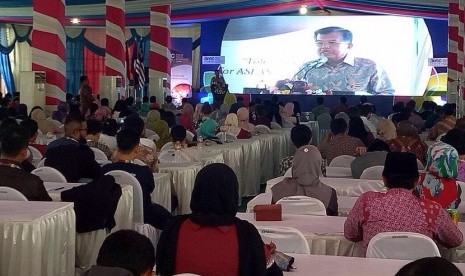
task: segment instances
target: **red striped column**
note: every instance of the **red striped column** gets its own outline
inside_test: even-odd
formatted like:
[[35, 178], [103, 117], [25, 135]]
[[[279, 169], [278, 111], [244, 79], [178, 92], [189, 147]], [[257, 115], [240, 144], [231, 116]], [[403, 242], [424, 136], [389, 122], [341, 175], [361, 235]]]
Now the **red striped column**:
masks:
[[459, 78], [463, 81], [465, 81], [464, 68], [464, 36], [463, 36], [465, 28], [465, 0], [453, 0], [449, 2], [449, 15], [448, 13], [449, 22], [448, 31], [449, 37], [448, 46], [449, 44], [448, 55], [448, 82], [447, 101], [454, 103], [457, 101], [457, 91], [460, 84], [463, 88], [463, 84], [458, 83]]
[[163, 79], [167, 79], [167, 86], [169, 89], [171, 69], [171, 54], [170, 50], [171, 46], [170, 26], [171, 26], [171, 5], [161, 5], [159, 6], [152, 6], [150, 13], [150, 43], [149, 66], [149, 91], [151, 95], [155, 95], [157, 97], [157, 101], [162, 103], [164, 99], [163, 83]]
[[126, 85], [126, 47], [124, 30], [125, 30], [125, 0], [106, 0], [106, 45], [105, 64], [106, 76], [122, 76], [122, 84], [124, 88]]
[[32, 45], [32, 71], [46, 71], [45, 100], [45, 104], [48, 110], [52, 109], [61, 101], [65, 101], [66, 89], [66, 37], [64, 29], [65, 17], [65, 0], [33, 0], [33, 22]]

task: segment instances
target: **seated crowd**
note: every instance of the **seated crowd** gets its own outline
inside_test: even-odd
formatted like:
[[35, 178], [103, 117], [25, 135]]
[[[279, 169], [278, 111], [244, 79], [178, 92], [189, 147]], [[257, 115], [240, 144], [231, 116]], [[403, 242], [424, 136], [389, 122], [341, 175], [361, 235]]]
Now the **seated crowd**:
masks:
[[[97, 100], [78, 106], [71, 96], [67, 96], [67, 101], [60, 104], [49, 120], [41, 107], [33, 107], [28, 117], [27, 106], [16, 103], [15, 112], [1, 111], [15, 102], [2, 99], [0, 109], [0, 185], [17, 189], [30, 201], [52, 201], [41, 179], [30, 172], [34, 170], [32, 153], [28, 147], [34, 147], [44, 154], [43, 165], [57, 169], [69, 182], [95, 182], [104, 178], [106, 173], [116, 170], [125, 171], [135, 176], [142, 190], [144, 222], [162, 231], [156, 250], [149, 239], [133, 231], [123, 230], [109, 235], [101, 247], [97, 264], [83, 275], [151, 275], [155, 264], [157, 272], [163, 275], [194, 273], [201, 275], [283, 275], [273, 259], [274, 244], [264, 244], [257, 229], [249, 223], [237, 218], [239, 191], [236, 173], [225, 164], [211, 164], [202, 168], [196, 176], [190, 204], [192, 214], [175, 217], [171, 211], [151, 201], [151, 194], [155, 188], [153, 173], [157, 173], [160, 154], [166, 148], [194, 146], [203, 139], [222, 144], [221, 132], [239, 139], [250, 139], [263, 126], [267, 128], [291, 128], [290, 135], [296, 153], [282, 160], [279, 167], [279, 174], [287, 176], [272, 188], [272, 205], [286, 196], [307, 196], [321, 200], [328, 216], [338, 216], [338, 198], [335, 189], [321, 182], [326, 166], [339, 156], [347, 155], [355, 157], [350, 167], [354, 179], [360, 178], [364, 170], [373, 166], [384, 166], [381, 178], [388, 192], [367, 192], [360, 196], [350, 212], [344, 225], [344, 237], [350, 241], [361, 242], [365, 250], [370, 240], [378, 233], [396, 231], [422, 233], [448, 248], [461, 245], [464, 237], [445, 210], [459, 208], [461, 191], [458, 181], [465, 181], [465, 119], [456, 119], [454, 115], [455, 106], [448, 104], [439, 109], [434, 103], [426, 101], [418, 112], [413, 100], [406, 104], [396, 103], [391, 114], [385, 119], [377, 115], [375, 107], [362, 98], [359, 106], [348, 106], [346, 97], [341, 97], [340, 104], [332, 110], [326, 106], [322, 97], [317, 98], [317, 106], [305, 117], [298, 102], [282, 104], [275, 95], [269, 102], [258, 99], [247, 105], [240, 96], [235, 104], [206, 103], [193, 105], [184, 100], [178, 110], [170, 96], [160, 107], [154, 96], [136, 100], [131, 97], [116, 102], [111, 110], [107, 99]], [[304, 124], [310, 117], [314, 119], [329, 117], [327, 134], [317, 147], [312, 140], [312, 130]], [[96, 159], [95, 149], [102, 151], [108, 160], [102, 167]], [[427, 137], [435, 142], [428, 147], [419, 134], [429, 130]]]

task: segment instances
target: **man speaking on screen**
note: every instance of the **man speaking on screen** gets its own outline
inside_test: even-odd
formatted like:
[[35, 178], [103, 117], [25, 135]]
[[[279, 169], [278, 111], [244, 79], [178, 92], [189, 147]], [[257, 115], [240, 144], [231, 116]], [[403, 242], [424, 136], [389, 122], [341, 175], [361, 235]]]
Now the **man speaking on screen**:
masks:
[[317, 48], [317, 53], [320, 58], [306, 63], [302, 66], [296, 74], [293, 80], [299, 80], [307, 82], [307, 91], [335, 91], [361, 94], [384, 95], [394, 95], [394, 90], [388, 77], [384, 70], [378, 66], [375, 62], [369, 59], [354, 57], [350, 52], [353, 46], [352, 41], [352, 32], [346, 29], [339, 27], [327, 27], [315, 31], [314, 37]]

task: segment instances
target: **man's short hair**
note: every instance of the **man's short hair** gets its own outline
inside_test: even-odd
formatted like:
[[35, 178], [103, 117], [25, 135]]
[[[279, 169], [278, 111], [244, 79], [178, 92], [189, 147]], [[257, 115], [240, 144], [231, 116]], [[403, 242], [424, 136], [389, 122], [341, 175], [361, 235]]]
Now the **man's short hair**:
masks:
[[342, 96], [342, 98], [341, 96], [339, 100], [341, 104], [346, 104], [347, 102], [347, 98], [344, 96]]
[[454, 276], [461, 276], [463, 275], [459, 269], [455, 265], [449, 261], [443, 258], [439, 257], [424, 257], [426, 258], [419, 259], [409, 263], [402, 267], [394, 276], [405, 276], [428, 275]]
[[360, 112], [361, 116], [367, 117], [369, 114], [373, 113], [373, 108], [371, 104], [363, 104], [360, 108]]
[[340, 32], [342, 35], [343, 41], [346, 42], [352, 43], [353, 37], [353, 36], [352, 32], [346, 29], [340, 27], [334, 26], [330, 26], [332, 27], [328, 27], [320, 29], [314, 32], [314, 39], [316, 42], [318, 34], [327, 34], [335, 32]]
[[415, 154], [407, 152], [391, 152], [387, 154], [384, 167], [382, 174], [385, 179], [386, 183], [385, 184], [387, 188], [402, 188], [410, 190], [414, 188], [418, 180], [419, 175], [418, 170], [417, 159]]
[[330, 128], [333, 135], [336, 135], [341, 134], [347, 131], [347, 123], [344, 119], [340, 118], [339, 118], [331, 121]]
[[208, 103], [204, 103], [202, 106], [201, 111], [203, 114], [208, 115], [212, 113], [212, 108], [210, 104]]
[[151, 96], [149, 100], [151, 104], [152, 103], [155, 103], [156, 101], [156, 96]]
[[312, 138], [312, 132], [310, 128], [308, 126], [304, 125], [295, 125], [291, 130], [291, 140], [295, 147], [298, 148], [309, 144]]
[[0, 125], [0, 142], [2, 139], [3, 135], [7, 128], [9, 128], [11, 126], [17, 126], [18, 124], [16, 120], [12, 118], [7, 118], [3, 120]]
[[117, 133], [118, 129], [118, 125], [115, 119], [107, 119], [103, 122], [102, 129], [102, 133], [109, 136], [115, 136]]
[[102, 132], [102, 124], [100, 121], [91, 119], [93, 120], [87, 120], [87, 134], [95, 135]]
[[80, 77], [80, 83], [81, 85], [84, 81], [88, 80], [88, 77], [86, 75], [84, 75]]
[[126, 154], [132, 151], [135, 147], [139, 145], [140, 141], [140, 136], [138, 133], [131, 129], [127, 128], [128, 129], [123, 129], [117, 133], [116, 138], [118, 148], [122, 153]]
[[38, 126], [37, 122], [31, 119], [27, 119], [22, 121], [21, 120], [20, 126], [28, 130], [30, 137], [28, 138], [32, 138], [38, 131]]
[[85, 122], [85, 118], [80, 114], [71, 114], [66, 117], [64, 125], [65, 131], [65, 133], [68, 133], [76, 130], [76, 128], [80, 128], [82, 123]]
[[147, 237], [132, 230], [120, 230], [111, 234], [106, 238], [101, 247], [97, 259], [97, 265], [99, 266], [124, 268], [130, 271], [135, 275], [141, 275], [146, 272], [152, 270], [155, 263], [155, 250], [151, 241]]
[[23, 149], [28, 147], [30, 135], [27, 129], [18, 125], [9, 125], [4, 131], [2, 135], [2, 142], [1, 153], [10, 156], [17, 156]]
[[455, 104], [448, 104], [450, 103], [443, 105], [443, 112], [444, 116], [455, 116]]
[[137, 133], [138, 133], [139, 137], [141, 136], [144, 130], [145, 126], [143, 121], [137, 114], [133, 114], [128, 116], [127, 116], [124, 121], [123, 127], [121, 128], [126, 129], [130, 129]]
[[182, 125], [174, 125], [171, 129], [171, 135], [173, 142], [177, 142], [177, 141], [181, 142], [185, 140], [187, 135], [186, 130]]
[[167, 96], [165, 99], [166, 102], [168, 103], [172, 103], [173, 98], [171, 97], [173, 96]]
[[360, 115], [360, 109], [356, 106], [350, 106], [348, 110], [347, 114], [349, 117], [350, 118], [355, 117], [359, 117]]

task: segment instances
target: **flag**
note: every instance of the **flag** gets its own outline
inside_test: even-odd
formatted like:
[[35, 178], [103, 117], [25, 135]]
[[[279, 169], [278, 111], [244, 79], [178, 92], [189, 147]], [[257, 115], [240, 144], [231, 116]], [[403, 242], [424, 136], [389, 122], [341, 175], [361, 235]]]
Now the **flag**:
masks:
[[143, 89], [145, 85], [146, 78], [145, 77], [145, 70], [143, 62], [144, 58], [143, 48], [143, 44], [142, 42], [138, 43], [136, 41], [136, 46], [134, 50], [134, 66], [133, 64], [134, 70], [134, 74], [135, 88], [138, 89]]

